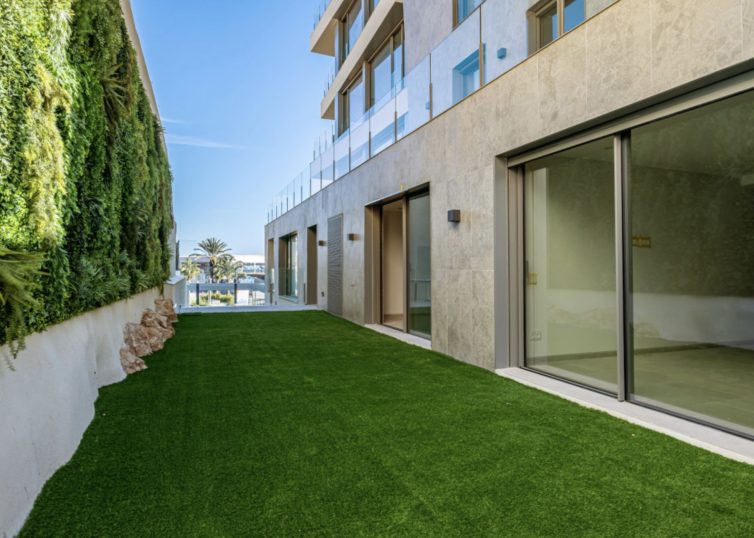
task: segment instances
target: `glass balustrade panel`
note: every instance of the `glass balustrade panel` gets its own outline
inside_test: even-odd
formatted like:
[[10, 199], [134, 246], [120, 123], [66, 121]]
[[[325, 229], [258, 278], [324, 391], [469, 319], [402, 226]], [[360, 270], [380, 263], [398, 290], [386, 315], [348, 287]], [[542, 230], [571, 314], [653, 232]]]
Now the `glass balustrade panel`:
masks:
[[476, 10], [463, 21], [431, 54], [432, 62], [431, 72], [433, 117], [438, 115], [480, 88], [480, 10]]

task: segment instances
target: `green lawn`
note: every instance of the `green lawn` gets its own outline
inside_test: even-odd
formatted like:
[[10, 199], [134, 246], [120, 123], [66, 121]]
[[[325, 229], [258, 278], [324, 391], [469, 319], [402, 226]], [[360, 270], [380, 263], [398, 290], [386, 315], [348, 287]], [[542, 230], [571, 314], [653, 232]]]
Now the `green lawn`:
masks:
[[147, 361], [151, 369], [101, 391], [95, 418], [74, 458], [46, 485], [21, 536], [123, 536], [146, 537], [223, 536], [642, 536], [754, 536], [754, 467], [739, 464], [428, 351], [412, 347], [320, 312], [186, 315], [179, 320], [177, 336]]

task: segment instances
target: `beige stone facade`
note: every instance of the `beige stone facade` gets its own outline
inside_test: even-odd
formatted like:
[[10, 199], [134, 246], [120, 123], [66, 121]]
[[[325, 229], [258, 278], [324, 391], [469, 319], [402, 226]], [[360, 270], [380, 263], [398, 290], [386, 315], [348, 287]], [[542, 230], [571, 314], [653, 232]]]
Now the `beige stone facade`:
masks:
[[[326, 239], [328, 218], [342, 213], [345, 234], [355, 234], [356, 240], [344, 240], [343, 273], [343, 317], [360, 324], [374, 323], [369, 306], [370, 283], [365, 280], [366, 268], [372, 262], [365, 244], [366, 207], [373, 202], [427, 183], [431, 192], [432, 348], [488, 370], [508, 365], [506, 313], [495, 310], [495, 288], [509, 288], [506, 269], [495, 265], [496, 254], [504, 257], [509, 244], [496, 233], [496, 219], [507, 219], [507, 172], [505, 157], [563, 138], [749, 69], [754, 55], [754, 2], [750, 0], [620, 0], [599, 12], [572, 31], [527, 58], [523, 62], [266, 226], [265, 235], [276, 247], [266, 265], [271, 269], [278, 267], [277, 239], [294, 232], [304, 239], [308, 227], [316, 226], [318, 237]], [[327, 246], [318, 246], [318, 306], [327, 307]], [[299, 301], [304, 302], [307, 270], [306, 242], [298, 241]], [[405, 2], [407, 58], [417, 20], [408, 18], [411, 12], [418, 16], [425, 2]], [[450, 26], [449, 2], [431, 2], [429, 21], [437, 19], [438, 10], [445, 9], [445, 26]], [[461, 224], [452, 226], [445, 217], [449, 209], [461, 209]], [[436, 44], [438, 37], [418, 32], [427, 49]], [[273, 293], [272, 302], [287, 302]], [[508, 295], [499, 290], [498, 298]]]

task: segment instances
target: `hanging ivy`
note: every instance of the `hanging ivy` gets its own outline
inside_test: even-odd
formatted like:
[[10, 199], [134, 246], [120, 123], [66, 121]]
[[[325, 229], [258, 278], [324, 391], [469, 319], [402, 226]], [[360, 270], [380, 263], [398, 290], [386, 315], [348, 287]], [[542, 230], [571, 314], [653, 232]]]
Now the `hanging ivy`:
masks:
[[22, 342], [23, 335], [161, 284], [169, 274], [169, 238], [172, 225], [172, 182], [159, 122], [152, 112], [139, 73], [118, 0], [7, 0], [0, 3], [0, 342]]

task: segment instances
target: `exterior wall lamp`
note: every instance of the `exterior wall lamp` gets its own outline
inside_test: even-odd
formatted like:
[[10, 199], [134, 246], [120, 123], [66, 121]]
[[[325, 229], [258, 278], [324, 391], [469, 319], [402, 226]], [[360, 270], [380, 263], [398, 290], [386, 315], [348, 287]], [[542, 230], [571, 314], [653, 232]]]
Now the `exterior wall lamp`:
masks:
[[327, 245], [326, 241], [324, 240], [318, 240], [318, 246], [323, 247]]
[[461, 219], [461, 213], [460, 209], [451, 209], [453, 210], [448, 210], [448, 222], [453, 223], [460, 223]]
[[350, 241], [355, 241], [358, 239], [358, 235], [354, 233], [348, 233], [347, 235], [347, 239]]

